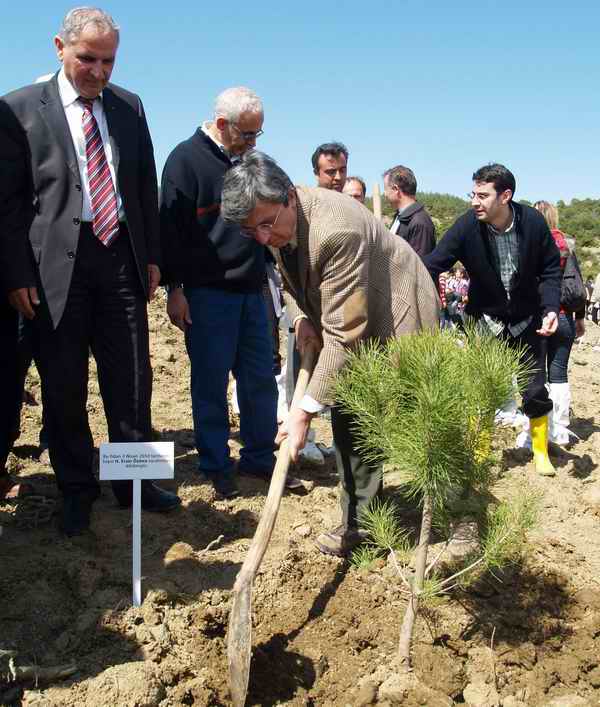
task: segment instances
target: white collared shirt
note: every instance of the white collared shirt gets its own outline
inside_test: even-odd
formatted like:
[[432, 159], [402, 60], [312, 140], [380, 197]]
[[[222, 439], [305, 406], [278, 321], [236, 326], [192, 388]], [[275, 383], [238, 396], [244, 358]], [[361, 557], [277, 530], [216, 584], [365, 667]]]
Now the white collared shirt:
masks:
[[207, 137], [213, 141], [213, 142], [226, 157], [231, 161], [231, 156], [229, 152], [222, 143], [215, 138], [210, 131], [210, 129], [213, 124], [211, 121], [206, 121], [202, 123], [201, 128], [202, 131]]
[[400, 225], [400, 215], [409, 207], [405, 207], [397, 210], [393, 221], [389, 229], [392, 234], [397, 235]]
[[[58, 74], [58, 87], [61, 100], [71, 135], [78, 164], [82, 187], [83, 202], [81, 220], [91, 222], [93, 218], [87, 170], [86, 143], [82, 125], [83, 105], [78, 101], [79, 95], [66, 76], [63, 67]], [[113, 157], [107, 122], [100, 95], [93, 103], [93, 113], [98, 125], [104, 148], [106, 157], [116, 193], [120, 221], [125, 221], [125, 216], [121, 196], [118, 189], [113, 161]]]

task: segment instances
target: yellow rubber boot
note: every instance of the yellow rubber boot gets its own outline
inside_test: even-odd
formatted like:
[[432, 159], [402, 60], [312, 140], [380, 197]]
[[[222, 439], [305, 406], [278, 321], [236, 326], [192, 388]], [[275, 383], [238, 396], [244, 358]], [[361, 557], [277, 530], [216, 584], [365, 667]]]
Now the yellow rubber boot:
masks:
[[540, 474], [546, 476], [555, 476], [556, 472], [548, 456], [548, 416], [534, 418], [530, 418], [530, 428], [532, 443], [532, 448], [536, 470]]

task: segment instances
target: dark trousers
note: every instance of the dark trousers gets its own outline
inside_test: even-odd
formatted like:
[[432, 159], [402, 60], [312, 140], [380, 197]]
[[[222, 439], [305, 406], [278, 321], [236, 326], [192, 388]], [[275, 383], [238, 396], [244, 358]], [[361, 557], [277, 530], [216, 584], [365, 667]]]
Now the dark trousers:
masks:
[[547, 349], [547, 361], [548, 379], [549, 383], [568, 383], [568, 364], [571, 351], [575, 338], [575, 321], [572, 314], [561, 313], [559, 316], [559, 321], [556, 333], [547, 339], [546, 343]]
[[18, 427], [22, 391], [20, 390], [18, 380], [18, 314], [9, 304], [6, 297], [3, 293], [0, 299], [0, 474], [4, 473], [8, 456], [15, 438], [15, 431]]
[[[369, 464], [362, 459], [355, 446], [355, 437], [352, 430], [352, 417], [344, 413], [337, 405], [331, 408], [331, 421], [336, 457], [336, 463], [340, 484], [340, 501], [342, 512], [342, 523], [345, 528], [357, 528], [360, 514], [382, 489], [382, 466]], [[296, 348], [293, 330], [289, 330], [288, 335], [286, 393], [288, 405], [291, 403], [300, 366], [300, 357]]]
[[336, 449], [336, 462], [341, 485], [340, 490], [340, 500], [342, 511], [342, 523], [345, 528], [357, 528], [361, 513], [382, 489], [382, 467], [378, 465], [368, 464], [360, 456], [356, 449], [355, 438], [352, 428], [353, 418], [345, 413], [338, 407], [334, 405], [331, 409], [331, 421], [334, 441]]
[[538, 335], [535, 331], [541, 327], [541, 319], [534, 317], [531, 324], [519, 335], [513, 337], [506, 328], [502, 335], [512, 346], [521, 347], [523, 352], [521, 358], [523, 362], [528, 362], [534, 369], [522, 394], [522, 408], [525, 415], [530, 418], [535, 418], [545, 416], [552, 410], [553, 404], [549, 397], [546, 385], [546, 345], [545, 338]]
[[[18, 332], [18, 382], [20, 393], [20, 398], [22, 401], [24, 395], [26, 378], [30, 367], [34, 360], [39, 371], [39, 347], [37, 343], [37, 337], [35, 333], [35, 328], [32, 322], [19, 315]], [[48, 445], [46, 426], [46, 409], [42, 406], [42, 426], [39, 432], [39, 445], [41, 449], [47, 449]], [[15, 438], [17, 438], [20, 432], [20, 415], [18, 415], [15, 421]], [[44, 401], [40, 401], [42, 405]]]
[[[122, 227], [119, 237], [107, 248], [93, 235], [90, 224], [81, 227], [75, 265], [64, 312], [58, 326], [54, 329], [42, 293], [42, 303], [34, 320], [39, 344], [39, 359], [48, 432], [49, 454], [59, 487], [65, 496], [98, 492], [98, 483], [92, 471], [94, 445], [87, 414], [89, 351], [93, 353], [97, 364], [98, 380], [108, 427], [108, 437], [111, 442], [149, 441], [151, 433], [150, 405], [152, 378], [150, 363], [146, 302], [139, 280], [126, 227]], [[131, 482], [113, 482], [113, 488], [119, 500], [127, 501], [131, 491]]]

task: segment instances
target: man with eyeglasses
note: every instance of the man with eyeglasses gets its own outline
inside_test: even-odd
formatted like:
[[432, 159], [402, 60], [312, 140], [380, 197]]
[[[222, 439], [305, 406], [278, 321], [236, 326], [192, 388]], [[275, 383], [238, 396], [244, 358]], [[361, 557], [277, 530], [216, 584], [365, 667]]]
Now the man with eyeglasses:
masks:
[[[380, 341], [437, 326], [439, 303], [435, 288], [419, 257], [404, 240], [393, 236], [371, 213], [355, 200], [331, 190], [294, 187], [285, 172], [267, 155], [256, 151], [247, 154], [225, 177], [222, 198], [222, 216], [229, 223], [240, 224], [244, 232], [273, 251], [282, 274], [290, 317], [297, 320], [297, 343], [301, 352], [310, 341], [321, 350], [306, 393], [299, 406], [291, 411], [287, 422], [291, 456], [295, 461], [305, 443], [311, 419], [326, 406], [334, 404], [332, 387], [336, 374], [345, 363], [347, 355], [360, 341], [375, 339]], [[361, 512], [381, 490], [381, 467], [365, 460], [356, 449], [351, 419], [334, 406], [330, 410], [341, 491], [342, 522], [340, 526], [317, 537], [316, 543], [321, 552], [340, 556], [346, 554], [362, 540], [357, 521]]]
[[472, 209], [459, 218], [440, 241], [434, 251], [425, 257], [425, 263], [436, 283], [439, 275], [460, 260], [470, 275], [469, 299], [464, 312], [477, 319], [481, 327], [523, 350], [523, 358], [532, 362], [535, 368], [523, 393], [522, 408], [530, 423], [536, 472], [551, 477], [556, 473], [548, 456], [548, 414], [553, 406], [545, 386], [545, 353], [544, 338], [553, 335], [557, 328], [561, 285], [560, 255], [543, 215], [535, 209], [513, 201], [516, 185], [514, 175], [502, 164], [489, 164], [473, 173], [473, 190], [469, 195]]
[[215, 100], [214, 121], [206, 122], [188, 139], [179, 144], [167, 159], [161, 182], [161, 243], [164, 257], [163, 272], [168, 291], [167, 312], [172, 323], [184, 332], [191, 365], [191, 399], [199, 471], [211, 481], [218, 496], [228, 498], [238, 493], [229, 445], [228, 380], [231, 371], [237, 382], [237, 395], [240, 412], [240, 431], [243, 442], [237, 471], [269, 479], [274, 465], [274, 443], [277, 427], [277, 393], [273, 370], [273, 353], [262, 290], [265, 276], [265, 248], [252, 239], [244, 238], [238, 226], [225, 223], [220, 216], [221, 192], [224, 177], [236, 159], [255, 146], [257, 138], [263, 133], [263, 106], [259, 97], [247, 87], [235, 87], [223, 91]]

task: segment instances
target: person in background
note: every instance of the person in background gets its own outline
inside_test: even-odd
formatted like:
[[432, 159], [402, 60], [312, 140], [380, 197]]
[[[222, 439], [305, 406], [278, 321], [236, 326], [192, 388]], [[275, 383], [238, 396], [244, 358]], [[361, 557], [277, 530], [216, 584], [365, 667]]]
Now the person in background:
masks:
[[446, 296], [448, 312], [452, 323], [460, 327], [463, 325], [463, 318], [465, 305], [468, 301], [468, 296], [469, 282], [464, 268], [460, 264], [455, 266], [454, 270], [446, 285]]
[[361, 203], [364, 204], [366, 196], [366, 185], [363, 179], [358, 176], [352, 176], [347, 178], [346, 182], [342, 191]]
[[[569, 424], [571, 394], [568, 379], [568, 366], [570, 354], [575, 338], [582, 336], [585, 332], [585, 309], [575, 312], [566, 311], [561, 305], [559, 313], [557, 330], [554, 335], [546, 339], [549, 394], [553, 404], [553, 409], [550, 415], [550, 423], [549, 440], [561, 445], [568, 444], [570, 435]], [[559, 250], [561, 271], [564, 272], [567, 259], [570, 254], [575, 255], [568, 243], [566, 235], [559, 229], [559, 218], [557, 208], [549, 202], [544, 200], [535, 202], [534, 206], [545, 218], [555, 243]]]
[[[329, 190], [340, 192], [344, 190], [347, 180], [347, 165], [349, 154], [348, 150], [344, 144], [337, 142], [319, 144], [311, 158], [313, 171], [317, 179], [317, 186]], [[295, 321], [288, 321], [288, 335], [286, 369], [287, 404], [291, 405], [294, 390], [300, 365], [300, 357], [296, 347], [295, 328]], [[310, 429], [307, 443], [301, 451], [302, 459], [314, 464], [321, 465], [325, 464], [325, 452], [332, 451], [323, 445], [316, 443], [315, 431]]]
[[586, 318], [591, 320], [591, 315], [592, 295], [594, 287], [594, 283], [593, 278], [589, 277], [585, 281], [586, 295]]
[[413, 171], [403, 165], [398, 165], [387, 170], [384, 174], [384, 193], [387, 200], [396, 210], [390, 230], [392, 233], [404, 238], [422, 259], [435, 248], [435, 227], [429, 215], [422, 204], [416, 200], [417, 181]]
[[342, 192], [347, 178], [347, 165], [349, 154], [348, 150], [342, 143], [336, 142], [320, 144], [314, 152], [311, 159], [313, 171], [317, 178], [317, 186], [339, 192]]
[[488, 164], [473, 173], [472, 209], [458, 219], [439, 242], [434, 251], [425, 257], [425, 263], [436, 283], [440, 274], [459, 261], [467, 268], [470, 277], [469, 298], [464, 312], [476, 319], [479, 327], [522, 351], [523, 358], [536, 366], [523, 392], [523, 412], [529, 419], [536, 472], [547, 477], [556, 474], [548, 455], [549, 412], [554, 408], [546, 387], [544, 340], [556, 333], [560, 303], [561, 270], [559, 253], [545, 220], [537, 210], [514, 201], [516, 182], [513, 174], [502, 164]]
[[596, 277], [594, 284], [592, 293], [591, 298], [592, 304], [591, 302], [592, 309], [591, 318], [593, 323], [597, 325], [599, 324], [600, 304], [600, 271]]

